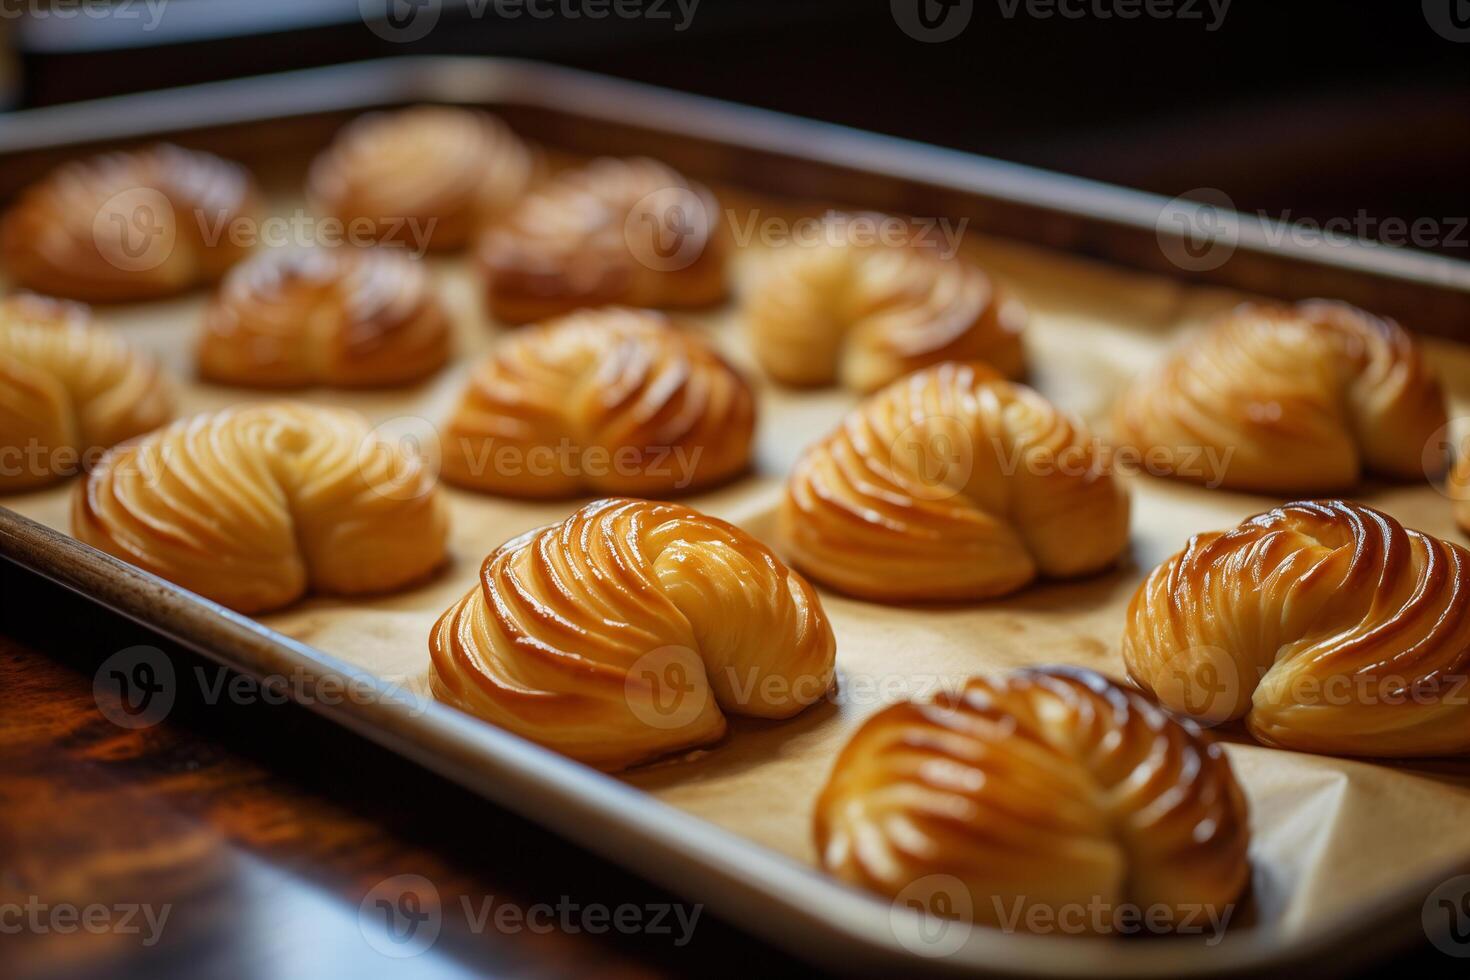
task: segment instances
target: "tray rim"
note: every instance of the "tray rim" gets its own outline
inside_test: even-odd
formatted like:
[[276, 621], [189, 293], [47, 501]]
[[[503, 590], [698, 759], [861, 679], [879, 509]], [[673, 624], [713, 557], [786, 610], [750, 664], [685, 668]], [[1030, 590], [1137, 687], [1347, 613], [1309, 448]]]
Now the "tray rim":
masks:
[[[402, 692], [375, 676], [21, 515], [0, 504], [0, 556], [229, 668], [258, 678], [295, 669], [308, 678], [303, 695], [327, 677], [376, 691], [372, 701], [307, 699], [307, 708], [492, 800], [716, 912], [808, 961], [860, 967], [1035, 977], [1199, 977], [1347, 968], [1345, 949], [1382, 951], [1414, 933], [1406, 918], [1437, 883], [1470, 869], [1470, 857], [1282, 945], [1266, 924], [1230, 934], [1204, 958], [1191, 940], [1171, 939], [1137, 943], [973, 929], [961, 951], [942, 959], [907, 953], [894, 936], [888, 906], [792, 859], [673, 807], [636, 788], [436, 702]], [[525, 60], [429, 55], [357, 62], [16, 112], [0, 118], [0, 158], [7, 154], [419, 101], [525, 105], [584, 115], [868, 171], [1151, 231], [1165, 197], [873, 133]], [[1359, 244], [1324, 249], [1271, 237], [1273, 222], [1237, 215], [1240, 248], [1470, 294], [1470, 263], [1430, 254]], [[583, 821], [596, 818], [600, 834], [590, 841], [578, 834]]]

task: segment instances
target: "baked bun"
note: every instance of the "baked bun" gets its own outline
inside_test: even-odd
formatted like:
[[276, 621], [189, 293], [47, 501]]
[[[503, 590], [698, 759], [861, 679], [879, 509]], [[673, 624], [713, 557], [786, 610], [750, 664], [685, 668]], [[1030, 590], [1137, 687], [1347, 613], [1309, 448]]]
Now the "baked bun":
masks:
[[586, 307], [614, 304], [658, 308], [686, 308], [708, 306], [722, 301], [726, 295], [725, 254], [718, 204], [708, 190], [653, 159], [600, 158], [583, 167], [562, 173], [532, 194], [485, 236], [480, 252], [481, 265], [488, 278], [489, 309], [496, 318], [507, 323], [533, 322]]
[[837, 430], [807, 451], [791, 474], [779, 513], [780, 534], [795, 565], [818, 581], [850, 594], [882, 601], [988, 598], [1016, 591], [1040, 575], [1069, 578], [1109, 567], [1127, 545], [1129, 505], [1124, 487], [1113, 477], [1108, 457], [1084, 427], [1030, 388], [1007, 381], [984, 364], [946, 363], [911, 374], [869, 397], [846, 416]]
[[814, 590], [757, 541], [732, 525], [680, 505], [609, 498], [588, 504], [560, 523], [534, 530], [503, 544], [484, 561], [478, 583], [438, 621], [430, 637], [432, 692], [448, 704], [584, 762], [609, 771], [720, 739], [729, 714], [767, 718], [788, 718], [823, 697], [831, 687], [835, 639]]
[[94, 325], [86, 307], [31, 295], [19, 295], [0, 302], [0, 494], [35, 488], [63, 479], [86, 467], [102, 449], [163, 424], [172, 414], [172, 394], [155, 362], [129, 349], [115, 334]]
[[307, 192], [314, 210], [337, 217], [352, 227], [367, 225], [372, 240], [444, 250], [462, 248], [488, 223], [500, 218], [522, 198], [536, 178], [536, 154], [500, 120], [484, 112], [444, 106], [421, 106], [392, 112], [376, 112], [359, 117], [339, 132], [331, 145], [314, 160], [308, 173]]
[[586, 492], [654, 496], [704, 487], [733, 477], [747, 467], [754, 425], [754, 400], [746, 381], [696, 335], [671, 326], [662, 313], [613, 308], [578, 313], [523, 330], [507, 338], [475, 372], [444, 432], [442, 474], [447, 481], [476, 490], [523, 497], [564, 497]]
[[1184, 549], [1154, 570], [1132, 599], [1122, 649], [1131, 677], [1172, 710], [1215, 722], [1242, 718], [1257, 740], [1284, 748], [1332, 754], [1387, 757], [1447, 755], [1470, 753], [1470, 598], [1470, 551], [1405, 527], [1370, 507], [1335, 500], [1291, 503], [1250, 518], [1232, 530], [1195, 535]]
[[1111, 914], [1122, 907], [1169, 908], [1174, 925], [1205, 920], [1198, 909], [1209, 908], [1211, 921], [1238, 899], [1249, 881], [1247, 804], [1224, 751], [1190, 722], [1175, 720], [1145, 698], [1090, 671], [1073, 668], [1025, 669], [1000, 679], [971, 678], [959, 692], [888, 707], [865, 722], [841, 753], [815, 808], [815, 838], [822, 865], [842, 879], [895, 901], [922, 896], [927, 884], [950, 888], [950, 914], [979, 925], [1028, 927], [1033, 907], [1048, 910], [1040, 921], [1109, 927], [1091, 916], [1060, 918], [1062, 911], [1099, 907]]
[[348, 595], [395, 590], [426, 576], [444, 560], [448, 517], [433, 477], [421, 460], [376, 437], [365, 418], [353, 412], [292, 402], [266, 402], [183, 419], [108, 452], [79, 489], [73, 511], [74, 534], [80, 540], [242, 613], [262, 612], [290, 604], [308, 591]]
[[312, 247], [269, 250], [234, 268], [207, 310], [197, 364], [202, 378], [226, 384], [260, 387], [298, 387], [318, 384], [341, 387], [404, 385], [423, 379], [443, 366], [450, 354], [450, 324], [421, 263], [391, 248]]
[[94, 302], [116, 302], [167, 297], [216, 280], [248, 251], [234, 231], [239, 221], [255, 216], [257, 204], [253, 182], [246, 169], [207, 153], [161, 144], [133, 152], [115, 152], [63, 165], [21, 194], [0, 225], [0, 252], [12, 283], [47, 294]]
[[1245, 304], [1225, 316], [1126, 391], [1115, 410], [1117, 440], [1148, 456], [1151, 466], [1177, 477], [1224, 488], [1271, 493], [1317, 493], [1355, 486], [1365, 470], [1395, 479], [1425, 478], [1425, 446], [1447, 419], [1444, 397], [1413, 339], [1395, 321], [1379, 318], [1345, 304], [1318, 300], [1287, 307]]
[[1027, 318], [1023, 306], [1003, 293], [981, 268], [959, 259], [945, 259], [923, 247], [863, 243], [841, 229], [846, 218], [830, 218], [821, 244], [810, 246], [788, 245], [771, 252], [768, 271], [749, 299], [746, 317], [753, 350], [766, 373], [783, 384], [806, 386], [840, 385], [863, 392], [875, 390], [919, 368], [948, 360], [981, 360], [1009, 378], [1019, 377], [1024, 370], [1021, 334]]

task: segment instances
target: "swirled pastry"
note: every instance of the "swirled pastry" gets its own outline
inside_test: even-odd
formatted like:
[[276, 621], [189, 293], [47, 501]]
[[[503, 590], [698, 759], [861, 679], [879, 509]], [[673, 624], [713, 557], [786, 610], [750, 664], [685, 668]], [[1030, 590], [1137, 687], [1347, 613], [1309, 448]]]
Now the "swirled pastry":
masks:
[[[950, 914], [980, 925], [1026, 927], [1036, 906], [1049, 911], [1044, 921], [1066, 923], [1058, 916], [1067, 908], [1167, 907], [1176, 926], [1201, 906], [1220, 912], [1240, 896], [1249, 878], [1247, 804], [1224, 752], [1189, 722], [1175, 720], [1146, 699], [1092, 672], [1073, 668], [1026, 669], [1000, 679], [971, 678], [959, 693], [893, 705], [870, 718], [844, 748], [816, 805], [815, 836], [821, 862], [833, 875], [891, 899], [914, 897], [930, 881], [949, 886]], [[1084, 918], [1083, 928], [1107, 924]]]
[[292, 402], [265, 402], [183, 419], [108, 452], [74, 498], [73, 527], [76, 538], [237, 611], [251, 614], [286, 606], [309, 590], [340, 595], [396, 590], [431, 573], [445, 558], [447, 511], [424, 461], [376, 437], [363, 417], [353, 412]]
[[344, 387], [410, 384], [433, 373], [447, 361], [450, 347], [449, 321], [422, 265], [399, 251], [376, 248], [313, 248], [268, 250], [232, 270], [206, 312], [198, 360], [200, 376], [220, 383], [261, 387], [295, 387], [319, 384]]
[[1007, 381], [983, 364], [947, 363], [916, 372], [869, 397], [847, 416], [836, 431], [808, 450], [791, 474], [779, 514], [780, 534], [795, 565], [819, 581], [853, 595], [879, 600], [976, 599], [1011, 593], [1039, 576], [1068, 577], [1092, 573], [1113, 563], [1128, 543], [1128, 499], [1105, 454], [1086, 429], [1030, 388]]
[[835, 230], [814, 246], [789, 245], [771, 253], [768, 273], [750, 297], [746, 317], [753, 350], [765, 371], [781, 383], [805, 386], [838, 384], [867, 393], [919, 368], [949, 360], [981, 360], [1010, 378], [1024, 373], [1021, 336], [1027, 316], [1021, 304], [1005, 295], [982, 269], [961, 259], [945, 259], [922, 247], [855, 242], [841, 230], [841, 218], [828, 220]]
[[444, 106], [421, 106], [399, 111], [363, 115], [345, 127], [311, 165], [306, 188], [314, 209], [348, 222], [348, 232], [365, 223], [374, 241], [443, 249], [461, 248], [487, 223], [501, 217], [525, 194], [536, 176], [536, 155], [505, 124], [488, 113]]
[[112, 333], [93, 325], [86, 307], [30, 295], [20, 295], [0, 302], [0, 494], [47, 485], [85, 468], [100, 450], [163, 424], [172, 412], [172, 392], [154, 361], [131, 350]]
[[747, 467], [754, 424], [754, 401], [746, 381], [698, 337], [670, 325], [661, 313], [613, 308], [574, 314], [512, 334], [476, 371], [444, 431], [442, 472], [445, 479], [457, 485], [512, 496], [555, 497], [588, 492], [659, 496], [727, 480]]
[[523, 323], [544, 319], [581, 308], [612, 304], [659, 308], [702, 307], [720, 302], [726, 294], [725, 255], [718, 205], [709, 191], [655, 160], [603, 158], [561, 174], [530, 195], [484, 238], [479, 256], [488, 280], [489, 308], [504, 323]]
[[1302, 751], [1377, 757], [1427, 756], [1470, 753], [1470, 551], [1402, 526], [1391, 517], [1368, 507], [1335, 500], [1291, 503], [1250, 518], [1232, 530], [1195, 535], [1184, 549], [1154, 570], [1131, 600], [1122, 650], [1132, 678], [1171, 709], [1215, 722], [1243, 718], [1250, 732], [1265, 743]]
[[63, 165], [24, 192], [0, 224], [0, 253], [13, 283], [42, 293], [95, 302], [142, 300], [172, 295], [216, 280], [248, 251], [235, 234], [236, 223], [256, 213], [256, 192], [246, 169], [212, 155], [162, 144], [134, 152], [115, 152]]
[[503, 544], [484, 561], [477, 584], [437, 622], [430, 637], [432, 693], [453, 706], [596, 767], [614, 771], [648, 759], [717, 741], [726, 729], [726, 714], [786, 719], [826, 695], [833, 677], [835, 640], [814, 590], [757, 541], [732, 525], [676, 504], [609, 498], [588, 504], [561, 523], [534, 530]]
[[1318, 300], [1289, 307], [1242, 305], [1183, 347], [1152, 373], [1128, 389], [1115, 410], [1115, 426], [1119, 441], [1147, 455], [1150, 466], [1182, 479], [1234, 489], [1276, 493], [1314, 493], [1356, 485], [1364, 470], [1395, 478], [1424, 478], [1426, 444], [1447, 419], [1443, 395], [1410, 335], [1394, 321], [1379, 318], [1345, 304]]

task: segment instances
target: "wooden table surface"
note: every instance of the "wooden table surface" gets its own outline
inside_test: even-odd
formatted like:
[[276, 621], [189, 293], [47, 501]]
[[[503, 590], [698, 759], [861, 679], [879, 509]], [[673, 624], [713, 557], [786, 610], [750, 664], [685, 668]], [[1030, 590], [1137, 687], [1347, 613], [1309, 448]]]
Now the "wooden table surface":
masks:
[[[0, 916], [0, 975], [35, 977], [235, 977], [516, 976], [811, 975], [811, 969], [681, 900], [291, 704], [212, 696], [231, 674], [0, 560]], [[157, 645], [194, 684], [180, 684], [166, 718], [143, 728], [122, 727], [105, 717], [93, 688], [97, 667], [110, 653], [138, 644]], [[1425, 946], [1393, 965], [1417, 976], [1463, 974], [1463, 964]]]

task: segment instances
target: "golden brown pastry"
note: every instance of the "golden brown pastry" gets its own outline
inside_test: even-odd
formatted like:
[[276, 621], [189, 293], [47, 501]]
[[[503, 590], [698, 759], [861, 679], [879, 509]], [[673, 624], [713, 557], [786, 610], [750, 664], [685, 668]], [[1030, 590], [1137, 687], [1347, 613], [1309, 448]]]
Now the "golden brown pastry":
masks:
[[948, 360], [982, 360], [1009, 378], [1019, 377], [1024, 370], [1021, 336], [1027, 318], [1023, 306], [1003, 293], [981, 268], [959, 259], [945, 259], [922, 247], [861, 243], [840, 232], [840, 225], [817, 246], [786, 245], [771, 253], [768, 273], [750, 297], [746, 316], [753, 349], [764, 370], [781, 383], [805, 386], [840, 385], [868, 393], [914, 370]]
[[[1027, 928], [1031, 908], [1049, 910], [1043, 921], [1066, 923], [1061, 912], [1099, 905], [1110, 913], [1123, 906], [1168, 908], [1174, 925], [1202, 906], [1220, 913], [1240, 896], [1249, 879], [1247, 804], [1224, 752], [1189, 722], [1175, 720], [1146, 699], [1090, 671], [1070, 667], [1021, 670], [1001, 679], [972, 678], [959, 693], [890, 706], [869, 719], [842, 751], [815, 808], [815, 837], [821, 863], [834, 875], [892, 900], [911, 894], [933, 875], [962, 893], [948, 896], [956, 913], [976, 924]], [[1083, 929], [1109, 924], [1077, 916]]]
[[747, 467], [754, 424], [754, 400], [746, 381], [697, 336], [671, 326], [661, 313], [612, 308], [581, 312], [520, 331], [504, 341], [476, 371], [444, 431], [442, 473], [447, 481], [474, 489], [513, 496], [556, 497], [588, 492], [656, 496], [704, 487], [733, 477]]
[[290, 604], [308, 591], [346, 595], [392, 591], [425, 577], [444, 560], [448, 517], [433, 476], [421, 459], [375, 437], [364, 417], [353, 412], [292, 402], [264, 402], [184, 419], [109, 451], [79, 489], [73, 508], [73, 533], [80, 540], [242, 613], [262, 612]]
[[1085, 428], [1030, 388], [1007, 381], [984, 364], [947, 363], [916, 372], [869, 397], [848, 415], [837, 430], [807, 451], [791, 474], [779, 514], [780, 534], [795, 565], [818, 581], [850, 594], [882, 601], [987, 598], [1015, 591], [1039, 576], [1070, 577], [1097, 571], [1113, 563], [1127, 544], [1129, 505], [1124, 488], [1113, 476], [1107, 456]]
[[588, 307], [612, 304], [659, 308], [703, 307], [720, 302], [726, 295], [725, 252], [718, 205], [709, 191], [655, 160], [603, 158], [561, 174], [525, 199], [505, 220], [486, 233], [479, 255], [487, 279], [491, 314], [505, 323], [527, 323]]
[[12, 283], [47, 294], [95, 302], [131, 301], [169, 296], [216, 280], [248, 251], [237, 231], [239, 222], [255, 217], [257, 202], [253, 183], [246, 169], [207, 153], [161, 144], [133, 152], [114, 152], [61, 166], [22, 194], [0, 223], [0, 254]]
[[307, 191], [314, 209], [347, 222], [349, 233], [356, 223], [368, 223], [372, 240], [441, 250], [462, 248], [487, 223], [499, 218], [517, 203], [532, 185], [537, 167], [535, 153], [500, 120], [484, 112], [444, 106], [421, 106], [397, 111], [366, 114], [345, 127], [309, 168]]
[[725, 731], [727, 714], [767, 718], [789, 718], [828, 693], [834, 670], [834, 634], [810, 585], [739, 528], [681, 505], [609, 498], [586, 505], [562, 522], [529, 532], [504, 544], [485, 559], [478, 583], [439, 619], [430, 636], [432, 692], [446, 703], [581, 761], [609, 771], [718, 740]]
[[261, 254], [232, 270], [206, 312], [198, 360], [200, 376], [219, 383], [260, 387], [297, 387], [318, 384], [342, 387], [404, 385], [423, 379], [443, 366], [450, 352], [450, 323], [421, 263], [399, 251], [382, 248], [316, 247], [301, 249], [276, 249]]
[[1403, 526], [1384, 513], [1361, 505], [1333, 500], [1291, 503], [1252, 517], [1232, 530], [1195, 535], [1184, 549], [1155, 569], [1132, 598], [1122, 652], [1132, 678], [1172, 710], [1214, 722], [1242, 718], [1253, 735], [1267, 744], [1311, 752], [1384, 757], [1448, 755], [1470, 753], [1470, 551]]
[[129, 349], [116, 335], [95, 325], [86, 307], [31, 295], [19, 295], [0, 302], [0, 494], [47, 485], [88, 467], [102, 449], [163, 424], [172, 413], [172, 392], [154, 361]]
[[1315, 300], [1290, 307], [1244, 305], [1232, 311], [1127, 390], [1115, 410], [1118, 441], [1145, 455], [1151, 469], [1210, 486], [1273, 493], [1315, 493], [1351, 487], [1365, 471], [1395, 478], [1425, 478], [1425, 446], [1446, 420], [1444, 396], [1410, 335], [1393, 320], [1382, 319], [1342, 303]]
[[1446, 490], [1452, 502], [1453, 512], [1456, 523], [1464, 531], [1470, 534], [1470, 456], [1460, 455], [1455, 462], [1446, 478]]

